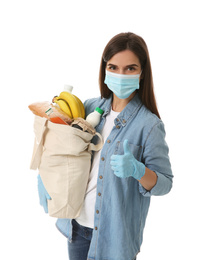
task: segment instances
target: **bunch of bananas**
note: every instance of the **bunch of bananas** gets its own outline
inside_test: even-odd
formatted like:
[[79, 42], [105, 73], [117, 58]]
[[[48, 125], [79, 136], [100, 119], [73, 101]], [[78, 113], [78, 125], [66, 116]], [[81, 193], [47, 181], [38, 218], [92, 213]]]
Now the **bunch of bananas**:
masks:
[[55, 96], [52, 101], [52, 102], [57, 104], [63, 112], [64, 111], [71, 119], [75, 118], [80, 117], [84, 119], [85, 117], [85, 111], [84, 106], [81, 100], [76, 96], [69, 92], [65, 91], [62, 91], [59, 96]]

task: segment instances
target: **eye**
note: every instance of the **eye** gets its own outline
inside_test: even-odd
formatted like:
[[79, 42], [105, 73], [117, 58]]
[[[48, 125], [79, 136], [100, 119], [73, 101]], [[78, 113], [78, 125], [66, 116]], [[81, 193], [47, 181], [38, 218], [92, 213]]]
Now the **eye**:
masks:
[[135, 71], [136, 70], [135, 67], [128, 67], [128, 69], [127, 67], [128, 71]]
[[117, 69], [116, 68], [116, 66], [114, 65], [108, 65], [108, 69], [113, 70]]

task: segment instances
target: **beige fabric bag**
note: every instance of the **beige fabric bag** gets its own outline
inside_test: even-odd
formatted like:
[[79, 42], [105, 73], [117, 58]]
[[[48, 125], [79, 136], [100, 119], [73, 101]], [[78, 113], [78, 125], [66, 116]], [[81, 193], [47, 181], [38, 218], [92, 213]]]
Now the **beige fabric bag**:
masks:
[[101, 141], [96, 145], [90, 142], [94, 135], [66, 125], [55, 124], [42, 117], [35, 116], [34, 126], [35, 140], [30, 169], [38, 169], [44, 185], [52, 199], [48, 201], [48, 211], [50, 216], [60, 218], [75, 218], [79, 216], [84, 199], [90, 172], [91, 160], [91, 150], [96, 151], [100, 150], [103, 145], [102, 137], [99, 133], [95, 133]]

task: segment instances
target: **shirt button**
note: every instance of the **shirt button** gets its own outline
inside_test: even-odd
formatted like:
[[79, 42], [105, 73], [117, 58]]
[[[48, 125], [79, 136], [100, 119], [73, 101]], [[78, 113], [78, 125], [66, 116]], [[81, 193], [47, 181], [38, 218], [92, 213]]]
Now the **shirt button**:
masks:
[[99, 191], [98, 196], [101, 196], [101, 193]]
[[121, 122], [126, 123], [126, 120], [122, 119], [124, 120]]
[[97, 226], [96, 225], [95, 230], [98, 230]]
[[115, 128], [120, 129], [120, 126], [118, 125], [115, 126], [117, 127]]
[[96, 213], [99, 214], [99, 210], [96, 210]]
[[103, 161], [106, 159], [103, 157], [100, 159]]
[[107, 140], [107, 143], [110, 143], [111, 141], [112, 140]]
[[103, 176], [101, 175], [98, 177], [101, 179], [103, 179]]
[[119, 119], [117, 117], [116, 121], [119, 122]]

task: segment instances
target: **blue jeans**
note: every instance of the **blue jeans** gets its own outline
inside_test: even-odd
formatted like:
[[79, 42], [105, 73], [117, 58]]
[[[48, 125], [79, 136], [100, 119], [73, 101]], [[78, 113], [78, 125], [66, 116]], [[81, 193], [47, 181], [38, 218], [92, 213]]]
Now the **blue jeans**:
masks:
[[80, 225], [74, 220], [72, 220], [73, 228], [73, 233], [72, 242], [69, 242], [68, 240], [68, 248], [69, 260], [87, 260], [88, 253], [92, 237], [92, 235], [93, 229], [85, 227]]
[[[71, 244], [68, 240], [68, 248], [69, 260], [87, 260], [89, 248], [91, 242], [93, 229], [82, 226], [79, 224], [74, 220], [72, 220], [73, 230], [72, 240]], [[136, 256], [135, 258], [132, 260], [136, 260]]]

